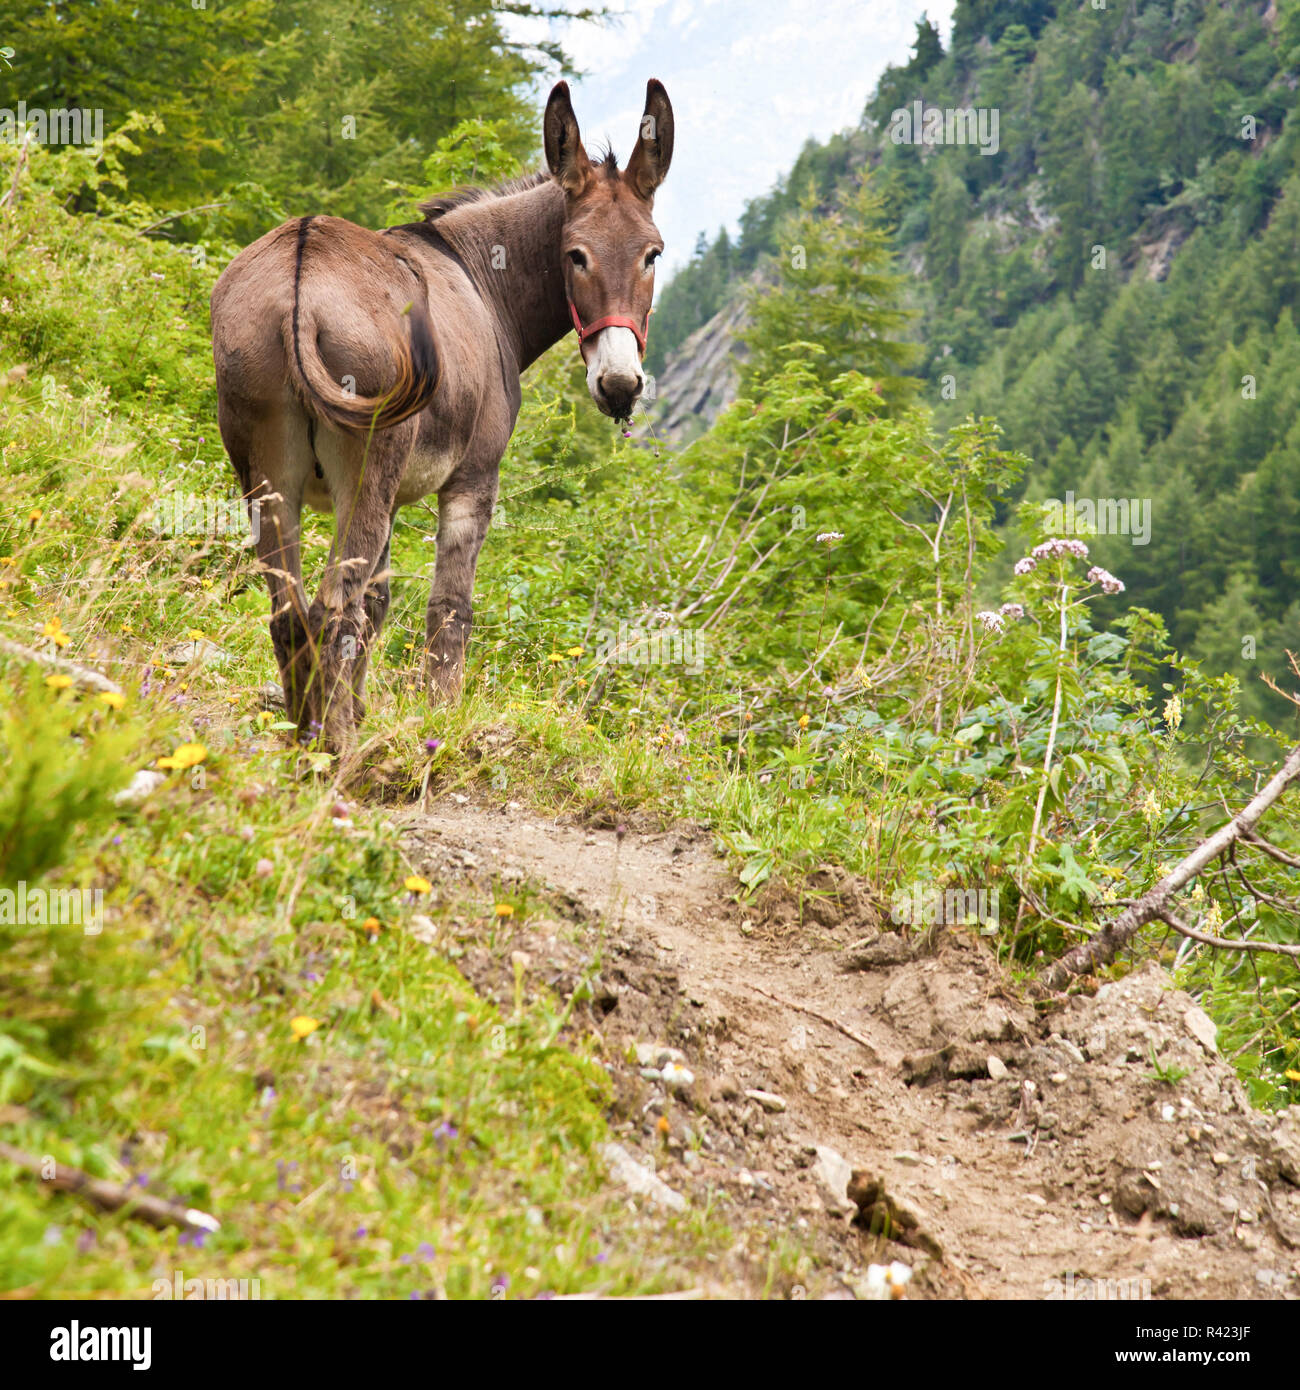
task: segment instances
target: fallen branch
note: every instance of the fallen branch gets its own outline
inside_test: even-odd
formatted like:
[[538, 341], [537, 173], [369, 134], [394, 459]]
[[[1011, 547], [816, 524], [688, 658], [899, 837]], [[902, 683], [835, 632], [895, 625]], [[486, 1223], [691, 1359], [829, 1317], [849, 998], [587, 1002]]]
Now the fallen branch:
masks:
[[0, 1143], [0, 1157], [35, 1174], [51, 1188], [73, 1192], [104, 1212], [123, 1210], [126, 1215], [139, 1218], [157, 1227], [176, 1226], [213, 1233], [220, 1228], [220, 1221], [205, 1212], [141, 1192], [138, 1188], [93, 1177], [79, 1169], [54, 1162], [54, 1176], [45, 1177], [52, 1160], [27, 1153], [6, 1143]]
[[47, 655], [7, 639], [0, 638], [0, 649], [18, 658], [50, 667], [70, 675], [81, 684], [102, 692], [118, 694], [124, 693], [119, 685], [96, 672], [57, 655]]
[[[1089, 972], [1111, 961], [1143, 927], [1155, 920], [1169, 920], [1169, 900], [1236, 842], [1249, 838], [1257, 821], [1300, 775], [1300, 745], [1291, 752], [1279, 770], [1238, 814], [1230, 819], [1175, 866], [1154, 888], [1134, 901], [1115, 920], [1054, 963], [1041, 978], [1046, 989], [1062, 990], [1072, 977]], [[1212, 943], [1245, 947], [1244, 943], [1216, 941]], [[1253, 943], [1245, 949], [1262, 949], [1264, 943]], [[1176, 928], [1187, 934], [1191, 929]]]

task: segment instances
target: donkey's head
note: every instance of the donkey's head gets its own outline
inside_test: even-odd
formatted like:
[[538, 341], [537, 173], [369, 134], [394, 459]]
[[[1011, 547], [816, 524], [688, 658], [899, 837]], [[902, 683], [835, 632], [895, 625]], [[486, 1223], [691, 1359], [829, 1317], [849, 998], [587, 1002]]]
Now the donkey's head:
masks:
[[627, 418], [646, 383], [641, 364], [654, 288], [654, 264], [664, 246], [651, 215], [655, 190], [666, 176], [672, 155], [674, 126], [671, 104], [661, 82], [650, 79], [637, 144], [625, 170], [620, 171], [612, 154], [593, 165], [584, 150], [566, 82], [557, 83], [549, 98], [544, 119], [544, 146], [549, 169], [566, 193], [566, 213], [561, 246], [565, 289], [587, 371], [588, 390], [602, 412], [616, 418]]

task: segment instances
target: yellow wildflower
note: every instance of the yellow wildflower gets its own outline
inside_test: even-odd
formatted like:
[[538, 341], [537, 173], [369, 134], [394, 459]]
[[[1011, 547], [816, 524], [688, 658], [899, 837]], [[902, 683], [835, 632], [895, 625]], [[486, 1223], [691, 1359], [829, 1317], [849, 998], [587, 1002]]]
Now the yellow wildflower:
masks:
[[303, 1040], [320, 1026], [318, 1021], [311, 1017], [304, 1015], [293, 1018], [290, 1023], [290, 1027], [293, 1034], [298, 1040]]
[[163, 769], [180, 770], [195, 766], [207, 759], [208, 751], [205, 746], [199, 743], [187, 743], [179, 746], [172, 755], [158, 758], [156, 766]]
[[410, 875], [404, 881], [404, 887], [410, 892], [418, 894], [425, 894], [432, 891], [432, 884], [423, 877], [416, 875]]
[[70, 687], [73, 683], [72, 677], [66, 674], [52, 674], [46, 678], [44, 683], [50, 688], [56, 690], [61, 690]]
[[1174, 694], [1164, 703], [1164, 717], [1171, 730], [1177, 730], [1181, 723], [1182, 708], [1180, 696]]
[[497, 903], [494, 908], [495, 916], [499, 918], [509, 918], [514, 916], [514, 907], [507, 903]]
[[61, 618], [57, 617], [45, 623], [42, 629], [42, 636], [49, 638], [60, 648], [68, 646], [71, 639], [63, 630]]
[[115, 691], [106, 691], [99, 694], [98, 700], [115, 710], [121, 710], [124, 706], [126, 702], [126, 698], [122, 693]]

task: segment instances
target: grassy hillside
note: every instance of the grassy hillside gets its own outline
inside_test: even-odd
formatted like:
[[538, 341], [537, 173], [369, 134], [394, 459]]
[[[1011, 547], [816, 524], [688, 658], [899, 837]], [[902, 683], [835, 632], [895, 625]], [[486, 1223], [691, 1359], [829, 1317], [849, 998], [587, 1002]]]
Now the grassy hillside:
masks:
[[[1040, 513], [1022, 509], [1023, 537], [1005, 525], [1028, 465], [987, 418], [946, 427], [874, 378], [827, 367], [841, 326], [799, 290], [775, 284], [766, 327], [782, 335], [718, 425], [681, 453], [632, 442], [590, 407], [571, 339], [531, 373], [479, 579], [465, 702], [431, 710], [418, 684], [434, 525], [432, 506], [405, 511], [394, 542], [394, 606], [373, 664], [361, 775], [345, 784], [327, 751], [295, 744], [262, 687], [274, 677], [265, 590], [242, 535], [211, 524], [176, 533], [156, 524], [180, 496], [200, 499], [206, 517], [236, 497], [214, 426], [205, 300], [232, 243], [159, 239], [161, 212], [118, 183], [89, 211], [67, 196], [92, 178], [79, 153], [0, 148], [0, 186], [20, 194], [0, 215], [0, 825], [0, 885], [102, 892], [102, 931], [0, 917], [0, 1117], [15, 1145], [233, 1217], [202, 1245], [109, 1218], [69, 1215], [33, 1182], [6, 1185], [0, 1265], [26, 1293], [141, 1291], [159, 1267], [260, 1273], [272, 1295], [423, 1295], [657, 1290], [730, 1243], [712, 1216], [631, 1224], [597, 1157], [611, 1102], [609, 1059], [582, 1011], [593, 982], [554, 986], [507, 953], [501, 921], [543, 923], [556, 909], [513, 883], [435, 905], [392, 820], [397, 808], [460, 795], [527, 805], [596, 826], [702, 824], [724, 855], [753, 921], [811, 933], [814, 907], [848, 878], [883, 925], [906, 926], [900, 903], [952, 889], [984, 895], [955, 925], [981, 935], [1016, 979], [1027, 980], [1152, 884], [1265, 777], [1287, 737], [1245, 711], [1236, 683], [1170, 651], [1164, 620], [1126, 597], [1076, 546], [1043, 545]], [[1295, 974], [1285, 958], [1219, 954], [1153, 925], [1108, 976], [1155, 956], [1205, 1005], [1257, 1105], [1300, 1100]], [[1179, 896], [1178, 912], [1203, 931], [1294, 944], [1285, 863], [1252, 854], [1247, 880], [1205, 879]], [[491, 999], [460, 973], [467, 951], [496, 952], [513, 985]], [[1269, 837], [1300, 855], [1300, 809], [1284, 804], [1269, 817]], [[320, 577], [330, 533], [315, 517], [303, 546], [310, 584]], [[142, 769], [160, 776], [149, 793], [119, 801]], [[1174, 676], [1154, 698], [1147, 679], [1157, 664]], [[1262, 644], [1261, 663], [1283, 675], [1282, 651]], [[59, 661], [115, 681], [106, 692]]]

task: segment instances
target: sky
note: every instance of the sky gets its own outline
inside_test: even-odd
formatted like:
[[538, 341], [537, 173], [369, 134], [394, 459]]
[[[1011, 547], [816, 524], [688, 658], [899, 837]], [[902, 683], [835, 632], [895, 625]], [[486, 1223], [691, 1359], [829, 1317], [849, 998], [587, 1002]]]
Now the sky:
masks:
[[823, 139], [855, 123], [886, 64], [907, 62], [923, 10], [949, 40], [953, 0], [664, 0], [606, 0], [616, 19], [607, 25], [510, 18], [509, 29], [513, 38], [534, 39], [543, 33], [560, 41], [584, 76], [571, 84], [575, 109], [587, 148], [608, 142], [625, 163], [635, 140], [649, 76], [663, 81], [675, 110], [675, 148], [670, 175], [656, 196], [654, 217], [666, 244], [662, 267], [672, 271], [688, 259], [701, 229], [712, 238], [724, 224], [734, 236], [746, 201], [764, 193], [789, 169], [808, 137]]

